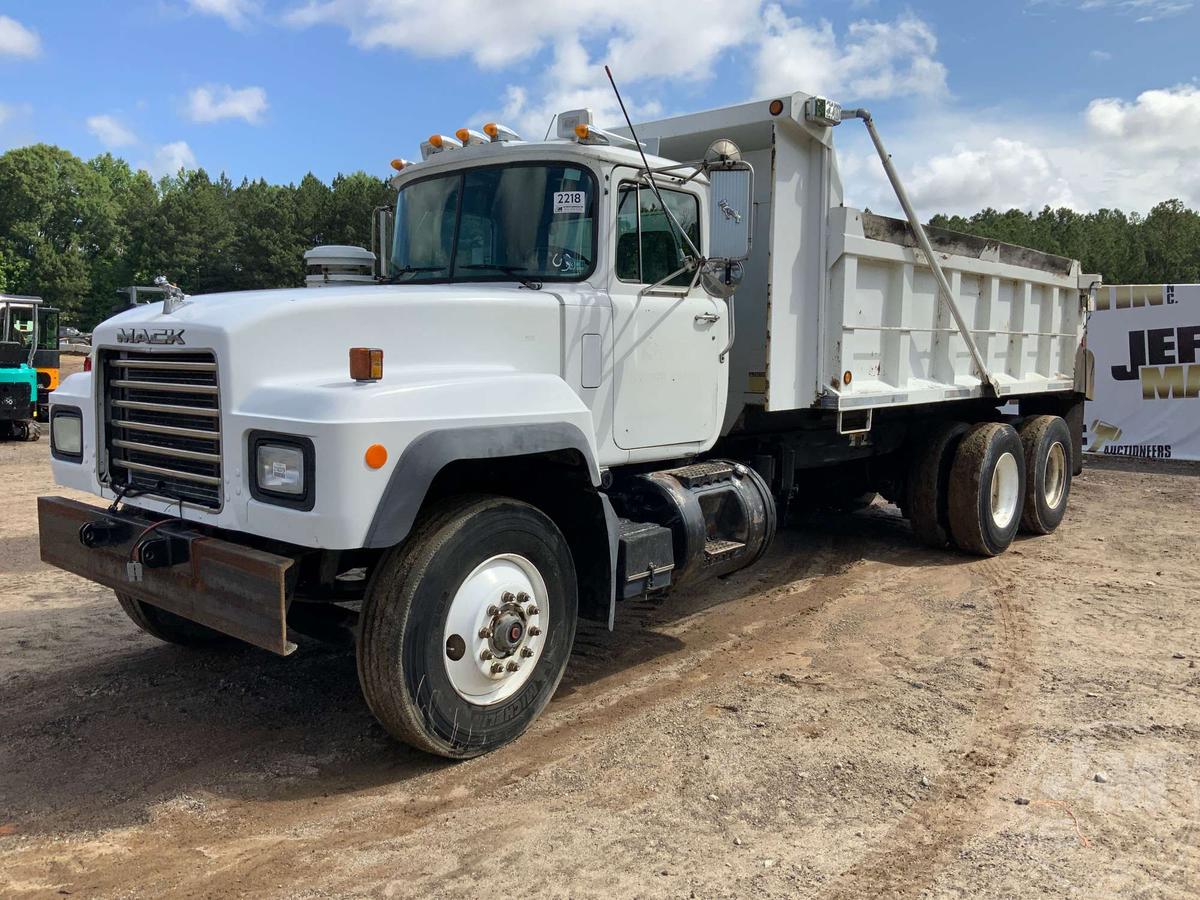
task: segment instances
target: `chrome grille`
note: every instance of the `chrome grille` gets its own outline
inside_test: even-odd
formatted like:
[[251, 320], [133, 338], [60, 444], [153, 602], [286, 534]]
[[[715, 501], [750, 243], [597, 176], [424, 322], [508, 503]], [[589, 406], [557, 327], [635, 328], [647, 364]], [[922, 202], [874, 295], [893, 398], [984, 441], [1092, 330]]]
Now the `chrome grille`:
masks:
[[121, 350], [104, 352], [103, 365], [108, 476], [110, 485], [214, 508], [220, 508], [222, 495], [220, 408], [216, 361], [212, 352], [149, 352]]

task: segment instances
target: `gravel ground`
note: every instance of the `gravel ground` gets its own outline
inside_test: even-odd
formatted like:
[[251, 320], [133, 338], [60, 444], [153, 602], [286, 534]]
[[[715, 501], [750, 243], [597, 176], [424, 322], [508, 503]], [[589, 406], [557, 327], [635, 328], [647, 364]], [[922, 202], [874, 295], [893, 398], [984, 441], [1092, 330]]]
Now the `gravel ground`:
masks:
[[0, 445], [5, 496], [0, 509], [0, 896], [577, 897], [1017, 896], [1044, 893], [1101, 896], [1195, 897], [1200, 893], [1200, 549], [1196, 530], [1200, 468], [1097, 461], [1075, 484], [1068, 520], [1052, 537], [1021, 540], [995, 561], [923, 550], [892, 506], [794, 524], [759, 567], [662, 603], [625, 603], [615, 633], [583, 627], [564, 684], [544, 715], [521, 741], [483, 758], [452, 765], [390, 743], [360, 700], [352, 654], [309, 642], [286, 660], [255, 650], [185, 652], [138, 633], [105, 590], [38, 562], [34, 497], [52, 491], [45, 443]]

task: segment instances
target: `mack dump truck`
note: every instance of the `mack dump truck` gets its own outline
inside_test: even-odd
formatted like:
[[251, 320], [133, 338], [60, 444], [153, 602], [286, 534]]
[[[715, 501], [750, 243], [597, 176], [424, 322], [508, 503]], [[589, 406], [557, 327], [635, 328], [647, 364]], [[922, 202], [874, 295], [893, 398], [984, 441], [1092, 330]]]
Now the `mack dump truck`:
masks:
[[[429, 138], [418, 162], [394, 161], [395, 206], [375, 229], [378, 259], [363, 247], [314, 254], [308, 288], [189, 297], [175, 289], [96, 328], [89, 371], [68, 377], [51, 397], [51, 451], [56, 482], [104, 498], [107, 508], [53, 496], [39, 498], [42, 559], [112, 588], [128, 616], [149, 635], [184, 646], [238, 639], [286, 656], [304, 636], [353, 635], [365, 701], [392, 736], [452, 759], [475, 756], [516, 738], [545, 707], [565, 671], [579, 617], [612, 624], [626, 599], [683, 590], [752, 565], [766, 553], [782, 517], [802, 509], [848, 508], [877, 492], [900, 507], [917, 541], [950, 552], [999, 555], [1019, 530], [1046, 535], [1061, 522], [1080, 459], [1087, 300], [1097, 281], [1070, 259], [920, 226], [866, 110], [841, 111], [833, 101], [797, 94], [607, 132], [583, 109], [560, 115], [555, 139], [526, 142], [499, 123]], [[832, 140], [848, 119], [867, 124], [908, 218], [907, 222], [846, 207]]]

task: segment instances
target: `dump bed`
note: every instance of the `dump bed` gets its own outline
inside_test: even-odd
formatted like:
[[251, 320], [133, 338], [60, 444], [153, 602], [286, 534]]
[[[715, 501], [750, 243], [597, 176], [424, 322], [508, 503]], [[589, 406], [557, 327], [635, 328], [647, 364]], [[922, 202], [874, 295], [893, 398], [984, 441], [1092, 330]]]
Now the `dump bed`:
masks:
[[[846, 208], [832, 139], [835, 133], [862, 126], [851, 120], [831, 129], [804, 120], [805, 93], [783, 97], [780, 113], [771, 114], [771, 99], [637, 126], [640, 139], [657, 141], [660, 155], [680, 160], [699, 159], [713, 139], [728, 137], [737, 142], [756, 172], [753, 246], [745, 278], [733, 301], [737, 332], [731, 358], [729, 424], [747, 403], [776, 411], [808, 408], [865, 409], [955, 400], [991, 394], [946, 304], [939, 298], [935, 278], [907, 223]], [[1072, 390], [1085, 310], [1078, 262], [993, 241], [927, 229], [962, 316], [1001, 397]]]

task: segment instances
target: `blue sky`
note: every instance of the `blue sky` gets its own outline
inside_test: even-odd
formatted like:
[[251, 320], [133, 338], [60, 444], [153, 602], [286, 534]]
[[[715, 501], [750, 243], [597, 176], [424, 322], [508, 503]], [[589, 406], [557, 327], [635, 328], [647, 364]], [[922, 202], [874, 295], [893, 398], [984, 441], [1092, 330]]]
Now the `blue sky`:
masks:
[[[870, 105], [923, 211], [971, 211], [985, 205], [1147, 208], [1168, 196], [1200, 204], [1200, 7], [1190, 0], [1064, 0], [779, 2], [775, 0], [254, 0], [0, 0], [0, 149], [46, 140], [88, 158], [107, 149], [159, 174], [180, 164], [282, 182], [361, 169], [385, 175], [392, 156], [414, 156], [423, 137], [496, 117], [539, 139], [555, 110], [594, 105], [602, 122], [615, 114], [601, 65], [609, 62], [640, 117], [691, 111], [795, 89], [831, 94], [848, 105]], [[848, 202], [890, 209], [886, 187], [861, 135], [845, 125], [838, 137]]]

